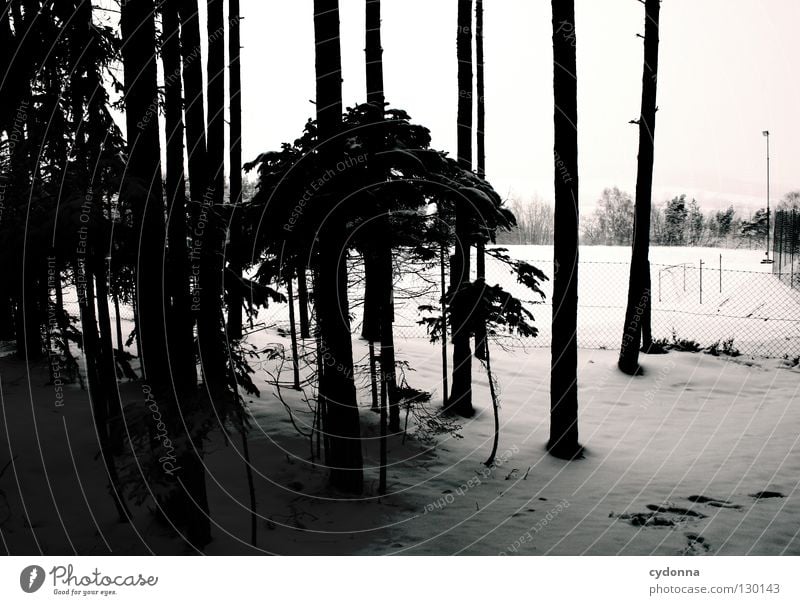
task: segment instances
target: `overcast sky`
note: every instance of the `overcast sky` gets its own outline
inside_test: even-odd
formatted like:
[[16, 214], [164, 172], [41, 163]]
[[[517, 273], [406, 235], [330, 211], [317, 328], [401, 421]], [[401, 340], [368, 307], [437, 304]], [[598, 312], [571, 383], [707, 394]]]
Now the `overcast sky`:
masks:
[[[662, 0], [654, 198], [657, 203], [684, 191], [708, 208], [733, 204], [742, 209], [763, 206], [766, 196], [765, 140], [761, 131], [771, 130], [772, 200], [800, 186], [796, 173], [800, 140], [800, 77], [798, 73], [800, 4], [797, 0]], [[485, 0], [487, 175], [500, 194], [553, 199], [552, 58], [549, 0]], [[616, 185], [633, 192], [636, 172], [637, 128], [628, 122], [639, 115], [642, 62], [643, 5], [636, 0], [576, 0], [581, 204], [588, 209], [605, 187]], [[241, 0], [244, 133], [244, 160], [295, 138], [314, 111], [313, 0]], [[457, 0], [382, 0], [386, 101], [409, 112], [414, 120], [431, 128], [434, 145], [455, 155], [457, 89], [455, 47]], [[364, 0], [340, 0], [345, 105], [364, 101]]]
[[[739, 207], [763, 205], [765, 197], [765, 128], [771, 131], [773, 199], [800, 185], [795, 176], [800, 142], [800, 77], [798, 73], [800, 4], [797, 0], [663, 0], [654, 188], [656, 201], [681, 191], [697, 197], [707, 206], [734, 203]], [[549, 0], [485, 0], [487, 139], [487, 175], [500, 192], [552, 199], [552, 62]], [[636, 0], [576, 0], [578, 70], [581, 204], [591, 205], [603, 187], [617, 185], [633, 192], [636, 170], [637, 128], [627, 122], [639, 116], [642, 60], [643, 5]], [[313, 13], [311, 0], [242, 0], [244, 141], [246, 159], [295, 137], [314, 108], [308, 101], [314, 97]], [[382, 0], [386, 99], [432, 130], [435, 145], [454, 154], [457, 98], [455, 46], [456, 0]], [[364, 0], [341, 0], [344, 95], [345, 104], [364, 100]]]

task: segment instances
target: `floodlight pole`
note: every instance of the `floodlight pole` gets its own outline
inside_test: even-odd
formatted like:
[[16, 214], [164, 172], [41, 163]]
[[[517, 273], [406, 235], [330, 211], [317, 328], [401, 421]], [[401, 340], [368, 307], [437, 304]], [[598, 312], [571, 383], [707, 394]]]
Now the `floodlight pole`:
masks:
[[761, 133], [766, 137], [766, 148], [767, 156], [766, 154], [767, 182], [767, 204], [766, 208], [767, 216], [767, 234], [766, 255], [767, 261], [769, 260], [770, 242], [770, 166], [769, 143], [769, 131], [766, 130]]

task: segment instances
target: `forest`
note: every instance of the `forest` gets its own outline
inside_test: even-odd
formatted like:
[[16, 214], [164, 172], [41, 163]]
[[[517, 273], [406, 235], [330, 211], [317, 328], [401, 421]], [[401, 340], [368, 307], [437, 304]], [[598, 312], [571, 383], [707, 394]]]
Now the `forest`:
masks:
[[[315, 496], [351, 504], [390, 502], [402, 476], [407, 444], [464, 439], [489, 474], [531, 482], [509, 439], [504, 443], [505, 419], [503, 376], [508, 376], [507, 342], [534, 338], [545, 323], [553, 335], [542, 371], [549, 380], [543, 410], [548, 435], [535, 445], [567, 475], [593, 452], [584, 443], [579, 410], [578, 287], [579, 244], [630, 246], [626, 303], [617, 310], [619, 350], [612, 352], [615, 377], [634, 381], [647, 374], [642, 360], [666, 353], [652, 335], [650, 246], [719, 246], [761, 248], [769, 231], [766, 210], [747, 217], [732, 207], [707, 213], [685, 195], [655, 205], [652, 194], [661, 0], [641, 1], [642, 66], [635, 193], [606, 188], [592, 213], [579, 216], [578, 122], [575, 9], [573, 0], [552, 0], [552, 64], [553, 124], [553, 203], [507, 200], [494, 188], [486, 171], [486, 87], [482, 0], [457, 0], [457, 23], [452, 23], [452, 65], [458, 77], [451, 99], [458, 144], [453, 154], [435, 147], [431, 130], [384, 94], [382, 0], [359, 2], [365, 17], [363, 66], [366, 98], [347, 106], [343, 99], [339, 0], [313, 0], [315, 96], [306, 124], [297, 124], [296, 137], [255, 157], [243, 157], [242, 62], [262, 60], [242, 54], [240, 0], [205, 0], [201, 19], [197, 0], [133, 0], [95, 4], [90, 0], [3, 0], [0, 10], [0, 258], [0, 323], [4, 391], [14, 376], [56, 395], [50, 411], [58, 414], [83, 397], [102, 475], [93, 479], [121, 526], [140, 527], [142, 518], [153, 519], [190, 552], [204, 552], [218, 542], [228, 515], [242, 517], [249, 531], [241, 539], [253, 547], [269, 549], [279, 486], [269, 486], [263, 448], [277, 422], [287, 426], [303, 453], [284, 456], [299, 474], [287, 485], [301, 494], [306, 472], [325, 473]], [[423, 363], [410, 361], [397, 330], [401, 297], [422, 299], [423, 288], [435, 302], [420, 304], [421, 324], [434, 348]], [[220, 511], [211, 501], [226, 473], [235, 473], [243, 486], [233, 510]], [[553, 266], [543, 266], [502, 247], [506, 244], [552, 244]], [[487, 276], [487, 262], [501, 265], [519, 288], [506, 288]], [[263, 312], [288, 307], [288, 323], [264, 328]], [[237, 465], [212, 472], [219, 450], [236, 452]], [[10, 456], [0, 455], [0, 465], [16, 473], [17, 458], [9, 442]], [[429, 365], [439, 371], [435, 388], [421, 379]], [[461, 430], [474, 421], [483, 427], [480, 441]], [[399, 282], [411, 275], [418, 290], [400, 291]], [[293, 508], [294, 528], [310, 522]], [[479, 484], [462, 479], [461, 494]], [[551, 317], [536, 306], [547, 299]], [[274, 327], [269, 343], [257, 340]]]

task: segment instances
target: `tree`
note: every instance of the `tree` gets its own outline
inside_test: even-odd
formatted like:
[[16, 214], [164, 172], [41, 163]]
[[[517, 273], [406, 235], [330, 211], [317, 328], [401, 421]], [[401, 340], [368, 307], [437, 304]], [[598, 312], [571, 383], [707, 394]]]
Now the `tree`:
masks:
[[[229, 140], [230, 154], [230, 201], [233, 206], [229, 228], [231, 246], [229, 250], [230, 262], [230, 269], [237, 278], [241, 278], [243, 261], [241, 257], [244, 252], [238, 245], [242, 238], [241, 227], [239, 223], [240, 214], [237, 210], [242, 201], [243, 184], [242, 177], [242, 107], [241, 94], [242, 90], [240, 53], [240, 0], [229, 0], [229, 57], [230, 65], [229, 72], [230, 124]], [[242, 320], [243, 300], [240, 294], [229, 293], [227, 313], [227, 335], [230, 340], [238, 340], [242, 338]]]
[[578, 243], [579, 223], [578, 200], [577, 87], [576, 56], [576, 38], [573, 0], [552, 0], [554, 121], [554, 161], [555, 179], [553, 308], [551, 352], [551, 411], [550, 438], [546, 449], [558, 458], [572, 459], [583, 455], [578, 439], [577, 342], [578, 276]]
[[164, 73], [164, 113], [165, 117], [167, 217], [169, 283], [167, 292], [171, 299], [171, 310], [168, 331], [171, 377], [179, 384], [180, 391], [194, 391], [197, 382], [194, 348], [194, 324], [191, 309], [189, 262], [186, 242], [188, 237], [186, 199], [186, 183], [184, 165], [184, 134], [182, 70], [181, 63], [180, 24], [178, 9], [178, 0], [167, 0], [161, 4], [163, 37], [161, 51]]
[[[483, 5], [483, 0], [476, 0], [475, 7], [476, 18], [475, 16], [476, 75], [477, 121], [476, 136], [477, 158], [477, 173], [481, 178], [485, 178], [485, 77], [483, 31], [484, 12]], [[487, 368], [490, 368], [488, 347], [485, 327], [479, 324], [475, 336], [475, 357], [486, 362]], [[476, 260], [476, 279], [485, 283], [486, 276], [485, 261], [485, 245], [482, 238], [477, 241]]]
[[735, 211], [732, 205], [725, 210], [717, 211], [715, 215], [715, 219], [717, 227], [717, 234], [723, 241], [731, 234], [735, 215]]
[[702, 245], [704, 233], [706, 227], [705, 222], [705, 218], [702, 213], [696, 200], [693, 198], [688, 207], [687, 222], [687, 239], [690, 245], [695, 246]]
[[603, 192], [592, 217], [584, 223], [582, 231], [585, 243], [611, 245], [627, 245], [632, 241], [634, 208], [633, 200], [629, 194], [615, 187], [610, 189], [606, 188]]
[[668, 201], [664, 211], [664, 245], [681, 246], [685, 244], [686, 224], [688, 213], [686, 199], [686, 195], [683, 194]]
[[742, 221], [741, 230], [741, 236], [749, 241], [751, 246], [754, 244], [759, 245], [765, 241], [768, 234], [769, 226], [767, 210], [763, 208], [756, 211], [750, 219]]
[[516, 219], [516, 225], [507, 232], [498, 232], [497, 237], [497, 244], [506, 244], [552, 245], [553, 209], [551, 205], [537, 198], [525, 201], [515, 197], [511, 199], [509, 206]]
[[[395, 368], [393, 325], [393, 260], [387, 216], [380, 212], [380, 205], [375, 204], [375, 219], [370, 226], [375, 235], [367, 244], [365, 252], [365, 274], [366, 286], [364, 306], [364, 332], [370, 343], [371, 352], [376, 335], [380, 340], [380, 462], [379, 493], [385, 494], [387, 487], [387, 420], [390, 424], [389, 431], [399, 431], [400, 427]], [[369, 149], [374, 158], [384, 147], [384, 131], [382, 124], [385, 104], [381, 36], [381, 0], [367, 0], [365, 4], [365, 16], [366, 32], [365, 38], [366, 88], [370, 118], [374, 123], [369, 135]], [[377, 196], [385, 179], [381, 166], [369, 166]], [[392, 419], [386, 418], [389, 410]]]
[[618, 366], [626, 374], [639, 373], [638, 352], [643, 333], [645, 337], [643, 344], [647, 350], [651, 345], [650, 330], [651, 285], [649, 255], [654, 147], [658, 66], [660, 0], [645, 0], [644, 64], [642, 83], [641, 112], [638, 122], [639, 130], [639, 145], [633, 242], [627, 304], [623, 336]]
[[[458, 0], [457, 57], [458, 67], [457, 158], [460, 166], [466, 170], [472, 170], [472, 84], [473, 80], [472, 63], [472, 0]], [[468, 308], [460, 307], [460, 313], [452, 315], [453, 369], [451, 391], [445, 406], [446, 411], [470, 418], [474, 413], [472, 401], [472, 353], [466, 327], [469, 321]], [[470, 250], [472, 238], [469, 228], [471, 210], [467, 203], [457, 204], [455, 211], [455, 247], [450, 267], [450, 291], [448, 299], [451, 303], [459, 289], [469, 282], [471, 265]]]
[[228, 408], [229, 400], [228, 382], [226, 366], [227, 360], [221, 307], [224, 264], [222, 258], [225, 233], [221, 218], [225, 186], [225, 167], [224, 116], [225, 94], [224, 78], [225, 68], [225, 24], [222, 0], [207, 0], [208, 59], [206, 80], [208, 109], [206, 129], [207, 133], [207, 166], [209, 173], [207, 188], [195, 226], [195, 232], [201, 251], [199, 286], [198, 340], [204, 381], [213, 406]]
[[[158, 404], [163, 406], [173, 428], [177, 430], [179, 421], [189, 409], [180, 410], [171, 388], [167, 368], [167, 342], [165, 335], [167, 301], [164, 289], [163, 259], [165, 251], [165, 205], [163, 199], [158, 122], [151, 108], [158, 106], [155, 46], [154, 8], [152, 0], [135, 0], [121, 4], [126, 121], [129, 147], [127, 168], [121, 196], [133, 210], [136, 240], [142, 243], [137, 248], [136, 277], [136, 303], [138, 344], [146, 381]], [[171, 441], [180, 445], [181, 484], [162, 500], [171, 523], [186, 528], [188, 541], [197, 549], [202, 549], [210, 540], [210, 527], [205, 487], [204, 469], [194, 446], [188, 443], [192, 438], [190, 425], [186, 442], [176, 438]]]
[[[353, 373], [352, 343], [350, 334], [346, 268], [347, 234], [341, 206], [335, 191], [329, 191], [331, 204], [328, 220], [319, 233], [317, 246], [318, 254], [315, 300], [318, 321], [320, 353], [332, 360], [332, 364], [322, 364], [318, 394], [324, 414], [325, 430], [328, 436], [329, 448], [327, 461], [330, 468], [330, 479], [333, 486], [347, 492], [360, 493], [363, 487], [362, 455], [360, 437], [360, 424]], [[322, 163], [331, 171], [336, 164], [337, 152], [341, 146], [342, 116], [341, 55], [339, 36], [339, 0], [314, 0], [314, 19], [316, 70], [316, 100], [318, 136]]]

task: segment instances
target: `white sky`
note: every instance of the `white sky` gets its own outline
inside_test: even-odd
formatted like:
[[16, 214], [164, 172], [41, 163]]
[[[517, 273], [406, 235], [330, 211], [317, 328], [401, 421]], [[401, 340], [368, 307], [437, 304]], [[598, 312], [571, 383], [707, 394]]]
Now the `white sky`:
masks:
[[[707, 207], [732, 203], [743, 208], [762, 204], [765, 197], [765, 129], [771, 130], [772, 200], [800, 184], [794, 175], [800, 140], [800, 79], [798, 75], [800, 3], [795, 0], [662, 0], [659, 96], [656, 137], [655, 201], [684, 191]], [[552, 199], [552, 63], [549, 0], [485, 0], [487, 139], [487, 174], [499, 192]], [[643, 5], [636, 0], [576, 0], [578, 66], [581, 203], [590, 206], [605, 186], [617, 185], [633, 192], [636, 172], [637, 128], [627, 123], [639, 113], [642, 61]], [[295, 137], [313, 111], [314, 75], [312, 0], [242, 0], [244, 143], [245, 159]], [[457, 90], [455, 48], [456, 0], [382, 0], [386, 99], [432, 130], [434, 145], [455, 154]], [[364, 0], [340, 0], [345, 105], [364, 100]]]
[[[662, 0], [654, 203], [685, 192], [707, 209], [733, 204], [742, 211], [763, 206], [766, 196], [765, 140], [761, 130], [770, 129], [772, 202], [800, 185], [795, 169], [800, 159], [800, 79], [798, 75], [800, 4], [797, 0]], [[553, 199], [552, 62], [550, 0], [485, 0], [487, 175], [500, 194]], [[616, 186], [634, 192], [638, 133], [629, 121], [639, 116], [642, 62], [643, 5], [637, 0], [576, 0], [578, 69], [581, 206], [591, 207], [604, 187]], [[241, 0], [244, 146], [245, 162], [296, 137], [314, 110], [313, 0]], [[390, 105], [408, 110], [414, 121], [431, 128], [434, 145], [455, 155], [457, 89], [455, 47], [457, 0], [382, 0], [385, 89]], [[340, 0], [345, 106], [364, 101], [364, 0]], [[205, 9], [201, 0], [201, 25], [204, 29]]]

